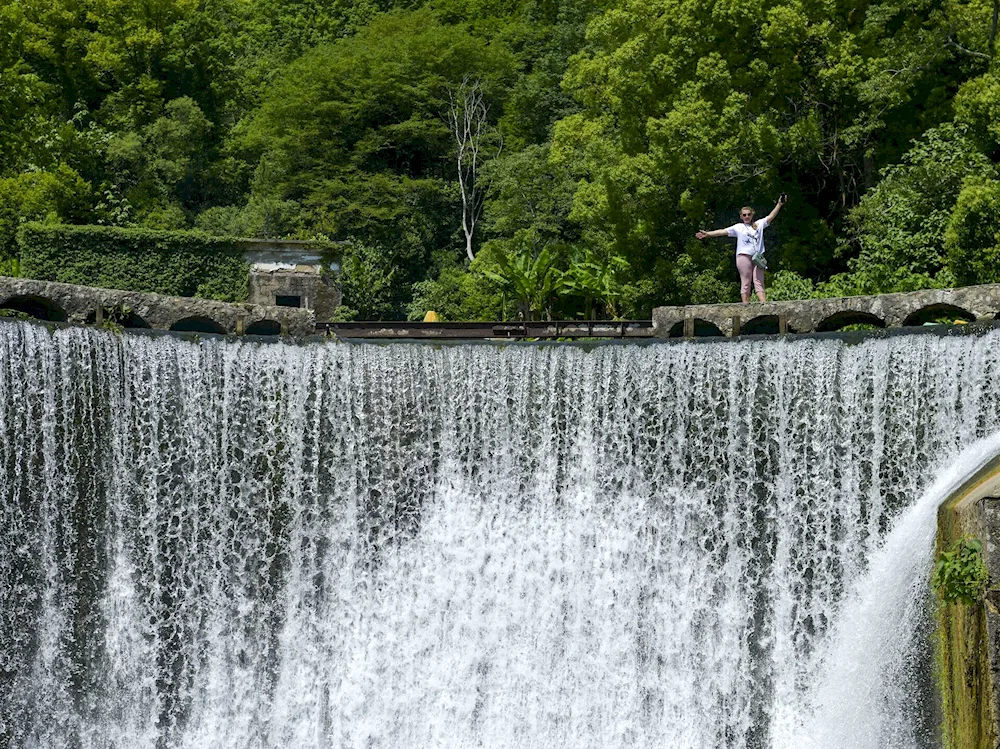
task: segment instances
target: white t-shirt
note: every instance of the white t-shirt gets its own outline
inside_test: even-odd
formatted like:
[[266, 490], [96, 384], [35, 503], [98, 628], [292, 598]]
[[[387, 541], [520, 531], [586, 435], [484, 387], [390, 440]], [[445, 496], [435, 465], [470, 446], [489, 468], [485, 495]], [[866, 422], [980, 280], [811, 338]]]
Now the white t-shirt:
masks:
[[727, 228], [727, 236], [737, 238], [736, 249], [736, 254], [753, 255], [756, 251], [764, 252], [763, 231], [768, 224], [767, 217], [756, 219], [757, 228], [753, 229], [750, 225], [741, 222]]

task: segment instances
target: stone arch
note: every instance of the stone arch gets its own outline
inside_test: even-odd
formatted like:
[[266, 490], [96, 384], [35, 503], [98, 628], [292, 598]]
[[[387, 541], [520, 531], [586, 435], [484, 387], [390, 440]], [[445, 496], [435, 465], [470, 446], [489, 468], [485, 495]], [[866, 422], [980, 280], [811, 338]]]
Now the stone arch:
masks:
[[950, 322], [958, 318], [970, 322], [976, 320], [975, 315], [960, 307], [945, 303], [937, 303], [922, 307], [909, 314], [903, 321], [902, 326], [919, 326], [929, 322], [936, 322], [941, 318], [950, 318]]
[[[151, 326], [140, 316], [128, 307], [110, 306], [103, 306], [103, 319], [119, 325], [125, 328], [138, 329], [150, 329]], [[96, 324], [96, 312], [91, 311], [88, 315], [85, 321], [86, 324]]]
[[678, 338], [683, 337], [683, 328], [684, 322], [680, 321], [673, 324], [670, 328], [668, 334], [668, 338]]
[[180, 319], [170, 326], [170, 331], [181, 332], [190, 332], [225, 335], [227, 331], [223, 326], [210, 318], [205, 316], [191, 316]]
[[760, 315], [749, 320], [741, 325], [740, 330], [741, 335], [751, 335], [778, 334], [780, 330], [778, 316], [776, 315]]
[[281, 334], [281, 322], [269, 319], [263, 319], [254, 322], [247, 327], [245, 332], [247, 335], [276, 336]]
[[57, 303], [44, 297], [33, 295], [22, 295], [9, 298], [1, 305], [0, 309], [7, 309], [23, 313], [40, 320], [59, 322], [66, 322], [68, 318], [66, 311]]
[[886, 328], [886, 321], [871, 313], [857, 310], [845, 310], [833, 314], [819, 322], [816, 328], [816, 332], [828, 332], [837, 331], [851, 325], [870, 325], [880, 328]]

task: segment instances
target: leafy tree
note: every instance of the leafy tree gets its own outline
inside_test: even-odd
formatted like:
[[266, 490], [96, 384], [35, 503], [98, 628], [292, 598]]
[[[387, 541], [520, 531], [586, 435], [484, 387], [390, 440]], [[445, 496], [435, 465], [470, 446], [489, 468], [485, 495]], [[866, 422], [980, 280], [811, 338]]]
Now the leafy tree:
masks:
[[[765, 6], [685, 0], [620, 0], [592, 19], [587, 30], [589, 46], [573, 59], [563, 84], [578, 100], [582, 110], [555, 123], [553, 152], [583, 161], [574, 214], [586, 225], [610, 227], [616, 253], [629, 261], [636, 283], [645, 286], [659, 303], [690, 301], [695, 288], [711, 301], [731, 287], [731, 268], [723, 274], [713, 258], [698, 253], [687, 240], [699, 224], [723, 225], [734, 206], [774, 199], [781, 188], [792, 194], [792, 204], [818, 207], [776, 227], [769, 239], [787, 241], [792, 267], [821, 279], [844, 269], [845, 256], [835, 256], [831, 232], [838, 232], [846, 212], [875, 181], [881, 164], [894, 164], [910, 139], [949, 116], [941, 80], [960, 80], [974, 71], [972, 64], [954, 67], [955, 53], [946, 44], [951, 23], [937, 3], [876, 2], [857, 7], [795, 1]], [[637, 300], [639, 312], [649, 303]]]
[[522, 320], [552, 319], [552, 311], [558, 297], [566, 293], [569, 289], [564, 272], [556, 267], [555, 258], [549, 247], [545, 247], [534, 257], [527, 253], [517, 253], [510, 257], [499, 255], [498, 262], [500, 267], [498, 271], [491, 270], [483, 271], [487, 276], [508, 290], [518, 307]]
[[25, 172], [12, 177], [0, 178], [0, 263], [4, 263], [6, 271], [11, 269], [10, 262], [18, 257], [16, 234], [19, 227], [26, 222], [69, 223], [78, 222], [86, 215], [92, 200], [91, 187], [69, 166], [63, 164], [50, 171]]
[[[431, 305], [451, 320], [511, 315], [516, 297], [532, 315], [645, 317], [656, 304], [733, 300], [737, 291], [730, 245], [692, 242], [695, 228], [731, 224], [740, 204], [767, 210], [780, 190], [792, 198], [768, 236], [772, 298], [905, 290], [992, 278], [996, 162], [1000, 161], [1000, 87], [996, 70], [997, 0], [875, 0], [860, 4], [791, 0], [746, 5], [727, 0], [336, 0], [0, 0], [0, 241], [27, 218], [168, 228], [196, 225], [215, 234], [359, 238], [344, 280], [354, 299], [342, 315], [415, 316]], [[483, 214], [464, 254], [455, 140], [448, 126], [448, 96], [463, 80], [480, 81], [487, 128], [502, 135], [505, 151], [482, 171]], [[516, 274], [535, 278], [543, 294], [514, 292]]]
[[793, 271], [786, 270], [773, 273], [767, 288], [767, 296], [769, 301], [783, 301], [811, 299], [815, 294], [815, 286], [811, 280], [803, 277]]
[[198, 205], [200, 177], [204, 169], [208, 140], [212, 126], [195, 102], [186, 96], [166, 103], [163, 114], [138, 132], [127, 130], [110, 137], [106, 145], [106, 156], [114, 170], [111, 179], [112, 189], [131, 205], [138, 208], [136, 220], [152, 228], [170, 229], [183, 227], [187, 224], [186, 213]]
[[850, 262], [858, 293], [876, 293], [888, 291], [904, 291], [952, 284], [955, 280], [949, 275], [936, 279], [947, 265], [944, 250], [945, 231], [965, 180], [971, 176], [989, 177], [995, 174], [995, 168], [960, 127], [944, 124], [925, 133], [904, 156], [902, 163], [887, 169], [878, 185], [864, 197], [850, 215], [851, 236], [861, 249], [858, 256]]
[[484, 44], [461, 26], [444, 26], [430, 10], [386, 13], [354, 36], [315, 49], [293, 64], [271, 89], [243, 136], [244, 146], [267, 157], [281, 176], [277, 196], [302, 204], [303, 220], [314, 230], [329, 236], [352, 235], [389, 253], [392, 264], [400, 269], [397, 279], [405, 288], [424, 277], [432, 249], [458, 245], [456, 233], [461, 213], [453, 170], [453, 139], [446, 120], [449, 90], [466, 78], [488, 80], [493, 88], [484, 88], [484, 95], [494, 98], [511, 71], [512, 59], [502, 47]]
[[366, 320], [385, 319], [393, 314], [398, 307], [400, 287], [396, 281], [398, 270], [383, 249], [354, 240], [343, 255], [340, 281], [343, 298], [341, 306], [335, 311], [334, 319], [344, 321], [357, 319]]
[[957, 282], [962, 285], [1000, 282], [1000, 181], [973, 177], [967, 180], [960, 193], [946, 229], [944, 243], [950, 269]]
[[563, 164], [555, 163], [550, 159], [550, 151], [547, 145], [530, 145], [519, 151], [508, 152], [489, 164], [487, 175], [489, 187], [483, 220], [484, 233], [490, 242], [509, 255], [526, 246], [533, 255], [548, 245], [574, 243], [581, 241], [580, 226], [570, 218], [576, 186], [569, 171]]
[[503, 320], [509, 315], [508, 302], [502, 283], [498, 283], [487, 271], [494, 275], [500, 271], [491, 249], [483, 249], [472, 262], [467, 264], [458, 258], [452, 250], [444, 250], [436, 253], [434, 260], [438, 267], [433, 276], [413, 284], [413, 300], [407, 305], [408, 319], [420, 321], [428, 310], [435, 310], [443, 320], [455, 321], [470, 320]]
[[614, 318], [619, 316], [624, 290], [620, 279], [629, 269], [628, 263], [622, 258], [614, 256], [603, 260], [590, 257], [570, 264], [562, 279], [563, 285], [567, 294], [574, 294], [583, 298], [585, 303], [584, 318], [592, 319], [594, 312], [594, 301], [602, 306], [605, 314], [609, 317]]
[[963, 83], [955, 96], [953, 102], [955, 113], [954, 118], [956, 123], [964, 127], [983, 152], [995, 162], [1000, 150], [1000, 80], [992, 71]]

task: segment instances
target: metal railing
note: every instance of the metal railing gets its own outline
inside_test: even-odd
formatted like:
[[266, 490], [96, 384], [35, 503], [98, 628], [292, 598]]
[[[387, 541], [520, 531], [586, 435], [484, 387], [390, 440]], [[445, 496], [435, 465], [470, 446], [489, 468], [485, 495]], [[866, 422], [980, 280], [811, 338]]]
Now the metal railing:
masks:
[[399, 321], [384, 322], [368, 321], [316, 324], [317, 332], [328, 332], [341, 338], [386, 339], [549, 339], [572, 338], [649, 338], [653, 336], [652, 322], [648, 320], [596, 321], [459, 322], [435, 322], [431, 323]]

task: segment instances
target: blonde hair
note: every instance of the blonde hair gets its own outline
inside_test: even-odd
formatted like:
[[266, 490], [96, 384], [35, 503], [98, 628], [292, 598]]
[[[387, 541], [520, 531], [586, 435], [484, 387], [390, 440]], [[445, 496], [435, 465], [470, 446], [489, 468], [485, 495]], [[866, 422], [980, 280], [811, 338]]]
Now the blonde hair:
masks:
[[[752, 219], [755, 215], [755, 210], [750, 206], [743, 206], [740, 210], [741, 218], [744, 211], [750, 211]], [[752, 222], [750, 225], [755, 231], [757, 228], [756, 222]]]

